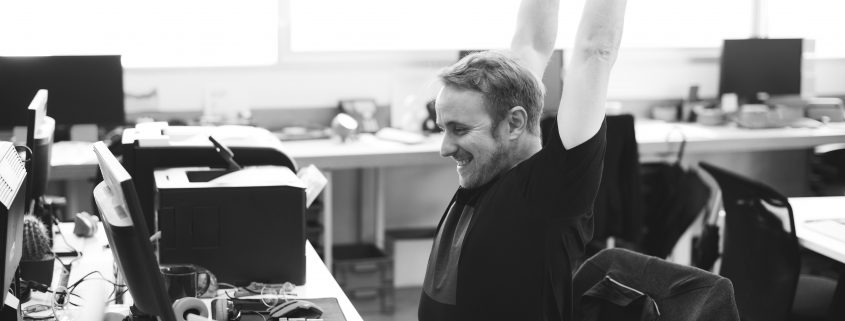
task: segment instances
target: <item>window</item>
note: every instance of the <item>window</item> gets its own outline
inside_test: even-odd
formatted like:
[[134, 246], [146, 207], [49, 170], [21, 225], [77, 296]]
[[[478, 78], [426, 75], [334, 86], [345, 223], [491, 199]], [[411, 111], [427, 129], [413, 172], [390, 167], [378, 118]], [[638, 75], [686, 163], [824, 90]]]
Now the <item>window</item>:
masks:
[[[507, 48], [514, 30], [520, 0], [426, 0], [290, 0], [291, 51], [363, 51], [386, 50], [449, 50], [481, 48]], [[752, 26], [752, 0], [651, 0], [628, 2], [623, 47], [719, 47], [724, 38], [749, 38]], [[561, 1], [557, 45], [564, 48], [571, 47], [585, 0]]]
[[790, 0], [768, 0], [765, 13], [768, 18], [768, 36], [772, 38], [804, 38], [814, 40], [815, 47], [814, 56], [826, 58], [835, 57], [845, 57], [845, 39], [842, 34], [843, 26], [843, 13], [845, 13], [845, 2], [838, 0], [804, 0], [800, 1]]
[[626, 10], [625, 27], [622, 46], [626, 47], [667, 48], [720, 48], [724, 39], [736, 39], [747, 38], [751, 36], [753, 11], [752, 0], [648, 0], [646, 1], [628, 1]]
[[515, 13], [520, 1], [508, 0], [491, 2], [482, 0], [351, 0], [290, 0], [291, 50], [298, 51], [437, 50], [467, 48], [505, 48], [508, 44], [515, 25]]
[[124, 67], [178, 67], [264, 65], [276, 63], [278, 57], [278, 2], [274, 0], [235, 1], [231, 0], [128, 0], [124, 1], [102, 0], [28, 0], [24, 1], [3, 1], [0, 6], [0, 55], [13, 56], [52, 55], [121, 54]]

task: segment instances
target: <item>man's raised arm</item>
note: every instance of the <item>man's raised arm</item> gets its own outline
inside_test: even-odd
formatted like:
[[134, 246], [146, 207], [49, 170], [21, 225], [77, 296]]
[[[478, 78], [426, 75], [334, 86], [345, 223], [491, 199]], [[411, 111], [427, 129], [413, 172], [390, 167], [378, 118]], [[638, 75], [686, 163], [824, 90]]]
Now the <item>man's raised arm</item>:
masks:
[[605, 115], [605, 104], [610, 72], [617, 56], [622, 34], [626, 0], [586, 0], [576, 36], [573, 52], [565, 76], [561, 104], [557, 117], [561, 138], [565, 148], [570, 149], [579, 145], [595, 135], [599, 129]]
[[554, 48], [554, 44], [557, 36], [558, 24], [559, 0], [523, 0], [520, 5], [515, 33], [511, 45], [511, 50], [519, 63], [530, 70], [539, 81], [542, 79], [543, 73]]

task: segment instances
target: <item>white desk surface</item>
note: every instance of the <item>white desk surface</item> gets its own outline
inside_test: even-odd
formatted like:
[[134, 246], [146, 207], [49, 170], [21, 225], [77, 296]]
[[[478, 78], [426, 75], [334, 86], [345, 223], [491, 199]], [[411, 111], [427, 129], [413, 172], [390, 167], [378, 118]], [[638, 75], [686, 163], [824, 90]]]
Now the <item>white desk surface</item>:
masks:
[[786, 128], [750, 129], [738, 127], [734, 125], [718, 126], [708, 126], [686, 123], [668, 123], [660, 121], [638, 119], [635, 125], [635, 129], [640, 155], [658, 154], [672, 151], [677, 149], [677, 145], [685, 136], [687, 141], [686, 153], [728, 152], [733, 151], [767, 151], [811, 148], [818, 145], [845, 142], [845, 122], [827, 124], [817, 128]]
[[92, 178], [96, 175], [97, 167], [97, 160], [91, 142], [62, 141], [54, 143], [52, 147], [50, 180], [85, 179]]
[[845, 242], [835, 239], [809, 228], [804, 225], [807, 221], [813, 220], [835, 218], [845, 218], [845, 196], [837, 197], [804, 197], [788, 198], [789, 202], [793, 209], [796, 228], [796, 233], [800, 243], [804, 247], [842, 263], [845, 263]]
[[[675, 152], [683, 136], [687, 139], [686, 153], [695, 153], [802, 149], [824, 144], [845, 142], [845, 123], [833, 123], [817, 128], [791, 128], [749, 129], [732, 126], [707, 126], [685, 123], [671, 123], [649, 120], [636, 120], [635, 131], [640, 155], [657, 155]], [[422, 144], [411, 145], [381, 140], [369, 135], [364, 135], [356, 141], [345, 144], [336, 139], [283, 142], [284, 149], [300, 164], [313, 164], [322, 168], [346, 168], [404, 166], [427, 164], [451, 164], [451, 162], [439, 156], [440, 144], [443, 135], [430, 135]]]
[[[323, 263], [310, 243], [306, 243], [306, 285], [297, 286], [294, 291], [300, 299], [336, 297], [347, 321], [360, 321], [362, 318]], [[108, 279], [113, 280], [112, 262], [113, 258], [110, 250], [102, 248], [108, 242], [102, 227], [98, 230], [98, 235], [94, 238], [78, 238], [73, 233], [73, 223], [61, 223], [60, 228], [71, 246], [85, 253], [80, 259], [75, 262], [69, 280], [69, 285], [91, 271], [98, 270]], [[111, 292], [111, 288], [106, 282], [82, 282], [74, 293], [81, 294], [81, 298], [87, 298], [82, 305], [86, 307], [87, 303], [98, 304], [105, 301], [106, 295]], [[105, 309], [109, 312], [128, 313], [128, 306], [112, 305]], [[57, 249], [62, 249], [66, 247], [60, 237], [56, 237]], [[78, 313], [90, 313], [91, 309], [79, 309]], [[58, 280], [59, 269], [57, 269], [54, 281]], [[69, 262], [70, 258], [63, 258], [64, 262]], [[46, 302], [43, 296], [40, 303]], [[76, 317], [80, 317], [80, 314], [72, 314]]]
[[383, 140], [369, 134], [364, 134], [352, 141], [343, 144], [338, 138], [329, 139], [294, 141], [282, 141], [283, 148], [300, 166], [304, 165], [313, 164], [319, 168], [334, 169], [424, 165], [431, 164], [449, 164], [454, 162], [439, 155], [442, 135], [430, 135], [420, 144], [406, 144], [398, 142]]
[[[748, 129], [732, 126], [705, 126], [683, 123], [668, 123], [660, 121], [638, 119], [635, 128], [640, 155], [659, 155], [676, 152], [683, 133], [687, 140], [686, 153], [693, 153], [802, 149], [824, 144], [845, 142], [845, 123], [831, 123], [815, 129], [804, 128]], [[323, 169], [340, 169], [438, 164], [452, 164], [449, 160], [439, 156], [441, 136], [437, 134], [428, 137], [423, 143], [411, 145], [379, 139], [371, 135], [362, 135], [356, 140], [342, 144], [339, 139], [326, 139], [283, 142], [284, 150], [301, 165], [314, 164]], [[96, 160], [90, 150], [90, 143], [74, 142], [60, 142], [55, 144], [53, 149], [51, 179], [86, 179], [94, 176], [96, 169]]]

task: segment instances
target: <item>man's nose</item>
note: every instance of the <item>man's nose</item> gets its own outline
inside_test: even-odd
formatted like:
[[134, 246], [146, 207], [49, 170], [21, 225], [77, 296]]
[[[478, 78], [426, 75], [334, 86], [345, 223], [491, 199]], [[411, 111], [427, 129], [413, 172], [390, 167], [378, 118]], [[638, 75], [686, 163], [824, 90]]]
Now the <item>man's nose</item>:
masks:
[[457, 149], [457, 148], [453, 141], [449, 136], [450, 135], [445, 135], [441, 143], [440, 155], [443, 157], [449, 157], [455, 153]]

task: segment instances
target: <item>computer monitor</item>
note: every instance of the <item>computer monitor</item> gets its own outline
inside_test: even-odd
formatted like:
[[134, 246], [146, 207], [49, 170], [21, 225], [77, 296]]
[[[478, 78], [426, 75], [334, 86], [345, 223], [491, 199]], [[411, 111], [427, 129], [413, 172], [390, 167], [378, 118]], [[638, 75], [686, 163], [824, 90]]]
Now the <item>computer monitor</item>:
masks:
[[719, 95], [727, 93], [736, 93], [740, 103], [757, 103], [757, 94], [762, 91], [772, 96], [779, 95], [801, 95], [803, 39], [741, 39], [739, 40], [725, 40], [723, 44], [720, 67]]
[[0, 253], [3, 264], [3, 268], [0, 275], [0, 279], [2, 283], [2, 301], [0, 301], [0, 310], [4, 309], [7, 293], [13, 282], [16, 271], [22, 255], [23, 217], [25, 213], [24, 195], [26, 174], [24, 163], [20, 155], [15, 149], [11, 142], [0, 142], [0, 233], [4, 233], [0, 237], [0, 245], [5, 250]]
[[104, 180], [94, 188], [94, 197], [101, 215], [106, 234], [119, 270], [123, 277], [133, 298], [135, 307], [144, 314], [157, 316], [161, 321], [176, 321], [175, 315], [153, 250], [146, 224], [132, 179], [116, 158], [101, 141], [93, 146]]
[[48, 91], [44, 89], [39, 89], [27, 109], [27, 132], [26, 145], [32, 152], [30, 160], [26, 165], [27, 172], [30, 173], [26, 191], [25, 202], [27, 209], [27, 213], [31, 211], [39, 200], [45, 193], [46, 187], [49, 177], [50, 166], [53, 135], [55, 124], [54, 120], [46, 115], [48, 96]]
[[[543, 84], [546, 90], [545, 94], [543, 112], [543, 116], [556, 115], [558, 111], [562, 94], [563, 82], [564, 54], [562, 49], [556, 49], [553, 52], [544, 72], [542, 79]], [[472, 53], [479, 52], [485, 50], [464, 50], [459, 52], [459, 60]]]
[[123, 81], [123, 72], [120, 56], [111, 56], [53, 56], [31, 57], [0, 57], [0, 116], [0, 128], [9, 128], [26, 125], [27, 119], [26, 112], [19, 108], [33, 99], [33, 94], [40, 89], [47, 89], [50, 93], [50, 111], [59, 131], [65, 131], [69, 125], [80, 124], [95, 124], [105, 127], [125, 124]]

